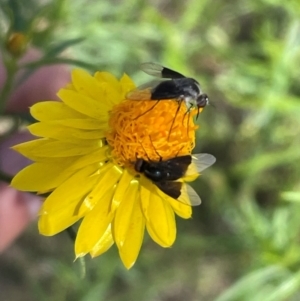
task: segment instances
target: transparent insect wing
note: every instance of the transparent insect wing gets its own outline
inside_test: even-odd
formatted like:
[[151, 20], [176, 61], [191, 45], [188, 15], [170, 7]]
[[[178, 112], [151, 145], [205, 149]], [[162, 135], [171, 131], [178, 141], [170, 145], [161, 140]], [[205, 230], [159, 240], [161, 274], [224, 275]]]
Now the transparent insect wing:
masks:
[[151, 99], [152, 95], [152, 91], [161, 83], [162, 83], [163, 79], [156, 79], [151, 81], [150, 81], [141, 85], [134, 89], [130, 91], [126, 94], [126, 99], [133, 100], [141, 101], [142, 100], [153, 100]]
[[214, 164], [216, 160], [214, 156], [207, 154], [202, 153], [200, 154], [193, 154], [192, 157], [192, 162], [189, 166], [185, 174], [184, 179], [184, 180], [189, 182], [194, 180], [198, 177], [200, 172], [201, 172], [210, 166]]
[[216, 162], [216, 158], [213, 155], [204, 153], [199, 153], [201, 154], [193, 154], [192, 157], [192, 162], [196, 167], [198, 172], [200, 172], [206, 169], [212, 165]]
[[142, 90], [147, 89], [153, 89], [160, 84], [160, 83], [164, 81], [164, 79], [156, 79], [149, 81], [143, 84], [138, 86], [136, 89]]
[[131, 91], [126, 94], [125, 98], [129, 100], [141, 101], [146, 100], [151, 100], [152, 90], [152, 88], [148, 86], [147, 84], [148, 88], [139, 89], [141, 88], [139, 87]]
[[185, 204], [192, 206], [197, 206], [201, 204], [201, 200], [199, 196], [195, 190], [189, 185], [185, 183], [182, 183], [181, 192], [181, 193], [178, 199], [177, 200]]
[[141, 64], [141, 70], [148, 74], [149, 75], [156, 77], [162, 77], [162, 71], [164, 68], [164, 67], [158, 64], [153, 63], [149, 62], [146, 62]]
[[200, 198], [194, 189], [189, 185], [183, 182], [179, 181], [174, 182], [170, 181], [170, 182], [161, 183], [160, 182], [158, 186], [156, 182], [155, 184], [158, 189], [158, 194], [165, 198], [169, 197], [174, 199], [186, 205], [193, 206], [197, 206], [201, 204], [201, 200]]
[[145, 63], [141, 64], [141, 69], [146, 73], [152, 76], [164, 78], [169, 78], [173, 79], [180, 78], [185, 78], [185, 76], [178, 72], [155, 63], [147, 62], [149, 63]]
[[[185, 81], [190, 79], [185, 78], [185, 76], [175, 71], [157, 64], [153, 63], [143, 63], [140, 68], [146, 73], [152, 76], [154, 76], [161, 79], [154, 80], [146, 83], [127, 93], [126, 99], [133, 100], [152, 100], [173, 99], [177, 99], [181, 95], [186, 93], [181, 85], [189, 85], [190, 82], [186, 83]], [[163, 80], [167, 78], [170, 80]]]

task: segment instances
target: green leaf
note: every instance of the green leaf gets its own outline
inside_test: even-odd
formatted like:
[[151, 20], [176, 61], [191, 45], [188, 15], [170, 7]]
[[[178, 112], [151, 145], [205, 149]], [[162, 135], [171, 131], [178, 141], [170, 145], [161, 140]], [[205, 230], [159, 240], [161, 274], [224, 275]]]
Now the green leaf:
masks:
[[247, 275], [240, 280], [215, 300], [216, 301], [236, 301], [245, 300], [245, 296], [255, 296], [256, 292], [266, 285], [266, 283], [272, 280], [280, 278], [285, 276], [287, 272], [283, 267], [277, 266], [269, 266], [264, 268], [257, 270]]
[[49, 48], [45, 54], [44, 58], [49, 58], [47, 59], [54, 57], [58, 55], [63, 51], [69, 47], [77, 44], [81, 42], [86, 39], [83, 37], [78, 37], [80, 38], [75, 38], [64, 41], [61, 42], [53, 46], [50, 49]]
[[268, 297], [264, 298], [264, 301], [275, 301], [290, 300], [287, 298], [291, 297], [297, 293], [298, 293], [298, 297], [297, 299], [298, 301], [300, 297], [299, 293], [300, 285], [300, 272], [297, 272], [290, 277], [275, 288], [272, 293]]
[[93, 65], [80, 60], [73, 59], [67, 58], [43, 58], [39, 60], [34, 62], [26, 63], [22, 65], [21, 64], [21, 68], [34, 69], [38, 68], [42, 66], [47, 65], [63, 64], [74, 65], [91, 70], [97, 70], [97, 68]]
[[281, 197], [284, 201], [293, 202], [300, 202], [300, 192], [286, 191], [288, 192], [283, 192], [281, 193]]

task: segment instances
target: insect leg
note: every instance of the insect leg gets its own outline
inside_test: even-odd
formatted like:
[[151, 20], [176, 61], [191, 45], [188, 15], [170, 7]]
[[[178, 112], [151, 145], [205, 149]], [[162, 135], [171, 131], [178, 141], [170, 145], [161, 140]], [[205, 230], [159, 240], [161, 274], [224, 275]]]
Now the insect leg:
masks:
[[138, 119], [139, 118], [149, 112], [153, 109], [154, 109], [154, 107], [158, 104], [160, 100], [157, 100], [156, 102], [151, 108], [144, 112], [140, 115], [133, 119], [134, 120]]
[[173, 120], [169, 131], [168, 140], [169, 142], [169, 140], [173, 126], [177, 115], [180, 109], [181, 105], [183, 101], [183, 99], [181, 99], [177, 102], [179, 102], [178, 107], [177, 109]]
[[188, 113], [187, 127], [187, 136], [189, 133], [189, 127], [190, 117], [190, 113]]
[[200, 107], [198, 107], [197, 115], [196, 116], [196, 121], [198, 119], [200, 111]]

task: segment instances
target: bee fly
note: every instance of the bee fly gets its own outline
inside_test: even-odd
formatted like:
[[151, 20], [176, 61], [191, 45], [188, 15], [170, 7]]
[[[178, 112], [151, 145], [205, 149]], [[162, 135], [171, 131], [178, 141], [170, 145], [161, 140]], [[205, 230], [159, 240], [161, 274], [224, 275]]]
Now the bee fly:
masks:
[[193, 188], [185, 183], [176, 181], [188, 174], [188, 169], [192, 163], [195, 167], [192, 173], [200, 172], [212, 165], [216, 161], [215, 157], [209, 154], [196, 154], [194, 155], [190, 155], [180, 156], [163, 161], [164, 160], [156, 161], [146, 161], [142, 159], [137, 159], [134, 166], [136, 172], [142, 173], [149, 179], [163, 192], [172, 198], [185, 203], [187, 200], [179, 198], [183, 195], [183, 191], [185, 188], [189, 196], [190, 201], [189, 205], [195, 206], [200, 204], [201, 200]]
[[200, 86], [199, 82], [192, 78], [188, 78], [181, 74], [168, 68], [162, 66], [154, 63], [143, 63], [140, 68], [146, 73], [153, 76], [162, 78], [170, 80], [164, 80], [143, 85], [132, 91], [127, 94], [126, 98], [132, 100], [153, 100], [174, 99], [180, 102], [184, 101], [187, 107], [187, 113], [194, 107], [198, 107], [197, 119], [199, 114], [199, 110], [209, 104], [209, 100], [207, 94], [203, 93]]

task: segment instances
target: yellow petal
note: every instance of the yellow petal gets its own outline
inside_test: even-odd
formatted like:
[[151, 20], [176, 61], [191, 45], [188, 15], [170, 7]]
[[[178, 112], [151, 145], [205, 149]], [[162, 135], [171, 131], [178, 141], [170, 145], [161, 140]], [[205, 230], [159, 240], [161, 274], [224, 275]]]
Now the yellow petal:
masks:
[[76, 111], [71, 108], [65, 104], [61, 102], [55, 101], [46, 101], [42, 102], [39, 102], [35, 104], [30, 108], [30, 112], [31, 114], [36, 120], [43, 121], [63, 120], [68, 119], [82, 119], [87, 118], [87, 116]]
[[172, 198], [165, 194], [161, 191], [158, 188], [158, 191], [157, 191], [160, 196], [171, 205], [176, 214], [182, 218], [186, 219], [191, 218], [192, 212], [192, 207], [186, 204]]
[[92, 249], [91, 248], [90, 254], [92, 257], [93, 258], [102, 254], [106, 252], [114, 243], [113, 237], [111, 231], [111, 224], [109, 224], [109, 225], [105, 232]]
[[104, 91], [103, 94], [105, 95], [104, 100], [106, 103], [110, 108], [110, 109], [116, 104], [120, 103], [124, 98], [121, 93], [122, 91], [120, 84], [116, 77], [111, 74], [107, 72], [98, 72], [95, 74], [95, 78], [101, 82], [101, 85]]
[[107, 229], [113, 218], [113, 215], [110, 211], [111, 202], [113, 193], [113, 190], [109, 190], [101, 199], [98, 199], [98, 202], [92, 211], [89, 212], [84, 218], [80, 226], [78, 231], [77, 236], [75, 243], [75, 251], [76, 257], [80, 257], [85, 255], [93, 250], [99, 240], [104, 234]]
[[187, 170], [186, 173], [182, 179], [183, 179], [183, 181], [189, 182], [193, 181], [198, 178], [200, 174], [199, 173], [197, 165], [192, 161], [193, 162], [189, 165]]
[[62, 101], [73, 109], [81, 113], [98, 120], [103, 120], [108, 121], [108, 111], [107, 107], [106, 102], [98, 99], [94, 99], [90, 97], [81, 94], [75, 91], [65, 89], [61, 89], [58, 93], [57, 95], [62, 99]]
[[47, 162], [40, 162], [34, 163], [26, 167], [17, 174], [12, 180], [11, 185], [13, 187], [23, 191], [32, 191], [43, 192], [51, 190], [59, 185], [77, 170], [92, 164], [97, 163], [97, 165], [94, 165], [92, 174], [102, 166], [107, 159], [107, 153], [108, 147], [105, 146], [84, 156], [65, 158], [48, 158]]
[[125, 240], [122, 246], [119, 247], [119, 254], [123, 263], [127, 269], [130, 269], [134, 264], [137, 259], [143, 241], [145, 226], [145, 220], [140, 207], [140, 202], [139, 197], [137, 197], [134, 204], [133, 203], [131, 215], [129, 218], [130, 222], [127, 231]]
[[126, 94], [131, 91], [135, 89], [136, 87], [134, 83], [131, 79], [127, 74], [123, 74], [122, 78], [120, 79], [120, 83], [122, 90], [121, 94], [124, 99], [126, 95]]
[[[97, 179], [96, 177], [89, 178], [89, 175], [94, 172], [95, 166], [89, 166], [77, 172], [56, 189], [45, 201], [40, 209], [39, 230], [41, 234], [49, 236], [54, 235], [62, 231], [80, 219], [82, 216], [78, 215], [78, 208], [82, 201], [84, 195], [92, 189]], [[79, 182], [82, 185], [78, 185]]]
[[[40, 210], [40, 214], [48, 214], [55, 213], [65, 207], [68, 207], [68, 204], [74, 202], [78, 203], [76, 211], [70, 211], [69, 216], [78, 215], [78, 208], [82, 201], [85, 196], [91, 191], [95, 184], [98, 180], [98, 177], [91, 176], [97, 168], [97, 166], [91, 165], [80, 170], [75, 173], [53, 191], [43, 204], [42, 208]], [[79, 204], [79, 200], [81, 201]]]
[[62, 207], [61, 210], [56, 211], [55, 213], [47, 214], [47, 213], [40, 216], [38, 223], [39, 232], [43, 235], [47, 236], [51, 236], [57, 234], [62, 231], [69, 227], [78, 221], [82, 216], [76, 215], [72, 215], [72, 211], [73, 213], [80, 202], [79, 197], [76, 203], [75, 201], [70, 203], [68, 202], [66, 207]]
[[176, 236], [176, 228], [174, 212], [170, 204], [162, 199], [161, 197], [153, 193], [152, 192], [148, 208], [149, 219], [146, 223], [147, 229], [150, 235], [155, 242], [159, 244], [163, 247], [170, 247], [174, 243]]
[[17, 174], [13, 179], [11, 183], [11, 186], [20, 190], [25, 191], [47, 191], [52, 189], [58, 186], [69, 177], [74, 171], [68, 169], [69, 166], [72, 165], [75, 160], [74, 158], [65, 158], [56, 162], [44, 163], [34, 163], [31, 165], [26, 167]]
[[112, 90], [116, 91], [120, 91], [120, 84], [118, 80], [115, 76], [108, 72], [97, 72], [95, 73], [95, 77], [99, 82], [104, 83], [106, 83], [109, 87]]
[[134, 176], [125, 169], [121, 178], [116, 188], [113, 198], [112, 205], [112, 209], [111, 207], [112, 212], [116, 210], [124, 197], [126, 194], [126, 192], [130, 185], [131, 181], [132, 180]]
[[129, 186], [119, 206], [116, 211], [114, 220], [113, 225], [113, 233], [114, 239], [119, 249], [123, 246], [127, 235], [128, 230], [130, 227], [131, 221], [131, 217], [135, 208], [133, 206], [140, 206], [137, 203], [139, 183], [136, 179], [131, 181]]
[[84, 139], [85, 140], [96, 139], [100, 139], [104, 138], [105, 134], [105, 130], [85, 130], [68, 127], [58, 124], [49, 124], [46, 122], [37, 122], [27, 127], [30, 133], [36, 136], [50, 138], [66, 142], [74, 143], [78, 143], [82, 139], [81, 143], [85, 143]]
[[151, 194], [156, 190], [156, 186], [150, 181], [146, 178], [145, 177], [141, 177], [140, 181], [141, 185], [140, 191], [141, 207], [143, 213], [146, 220], [149, 220], [148, 208], [150, 200]]
[[28, 158], [35, 161], [40, 161], [40, 158], [48, 158], [78, 156], [89, 154], [90, 152], [95, 150], [102, 146], [102, 141], [86, 141], [85, 144], [70, 143], [59, 141], [54, 140], [47, 138], [42, 138], [19, 144], [12, 148]]
[[43, 121], [41, 122], [45, 122], [49, 125], [54, 126], [62, 125], [63, 126], [84, 130], [96, 130], [108, 128], [106, 122], [94, 119], [80, 118], [82, 119], [76, 118], [70, 118], [68, 119], [64, 119], [48, 121]]
[[193, 174], [184, 176], [182, 179], [184, 182], [191, 182], [197, 179], [200, 175], [198, 172], [197, 174]]
[[99, 148], [94, 151], [82, 156], [78, 157], [75, 158], [79, 158], [74, 161], [74, 162], [70, 167], [71, 170], [76, 170], [84, 167], [90, 164], [97, 163], [98, 163], [100, 169], [101, 165], [100, 163], [103, 163], [108, 160], [108, 146], [106, 145], [104, 146]]
[[167, 245], [162, 241], [161, 241], [159, 236], [155, 233], [155, 231], [154, 233], [152, 228], [148, 226], [147, 221], [146, 222], [146, 228], [149, 235], [152, 239], [154, 241], [162, 247], [167, 248], [171, 246]]
[[[119, 104], [123, 99], [120, 92], [117, 90], [112, 88], [112, 87], [109, 83], [106, 83], [102, 84], [104, 90], [105, 96], [105, 100], [107, 104], [108, 104], [110, 108], [109, 111], [114, 107], [112, 106]], [[120, 90], [120, 85], [119, 88]]]
[[102, 199], [107, 192], [111, 190], [114, 191], [114, 187], [120, 178], [122, 174], [123, 170], [119, 167], [110, 163], [108, 163], [98, 171], [98, 175], [100, 175], [100, 179], [98, 176], [97, 184], [94, 188], [85, 198], [79, 210], [79, 214], [85, 213], [93, 209], [95, 205], [99, 202], [99, 199]]
[[[80, 69], [76, 69], [72, 71], [72, 82], [75, 89], [81, 94], [83, 94], [96, 100], [101, 101], [101, 98], [103, 94], [104, 96], [104, 92], [98, 80], [93, 77], [87, 72], [83, 70]], [[108, 110], [108, 107], [106, 107], [106, 110]]]

